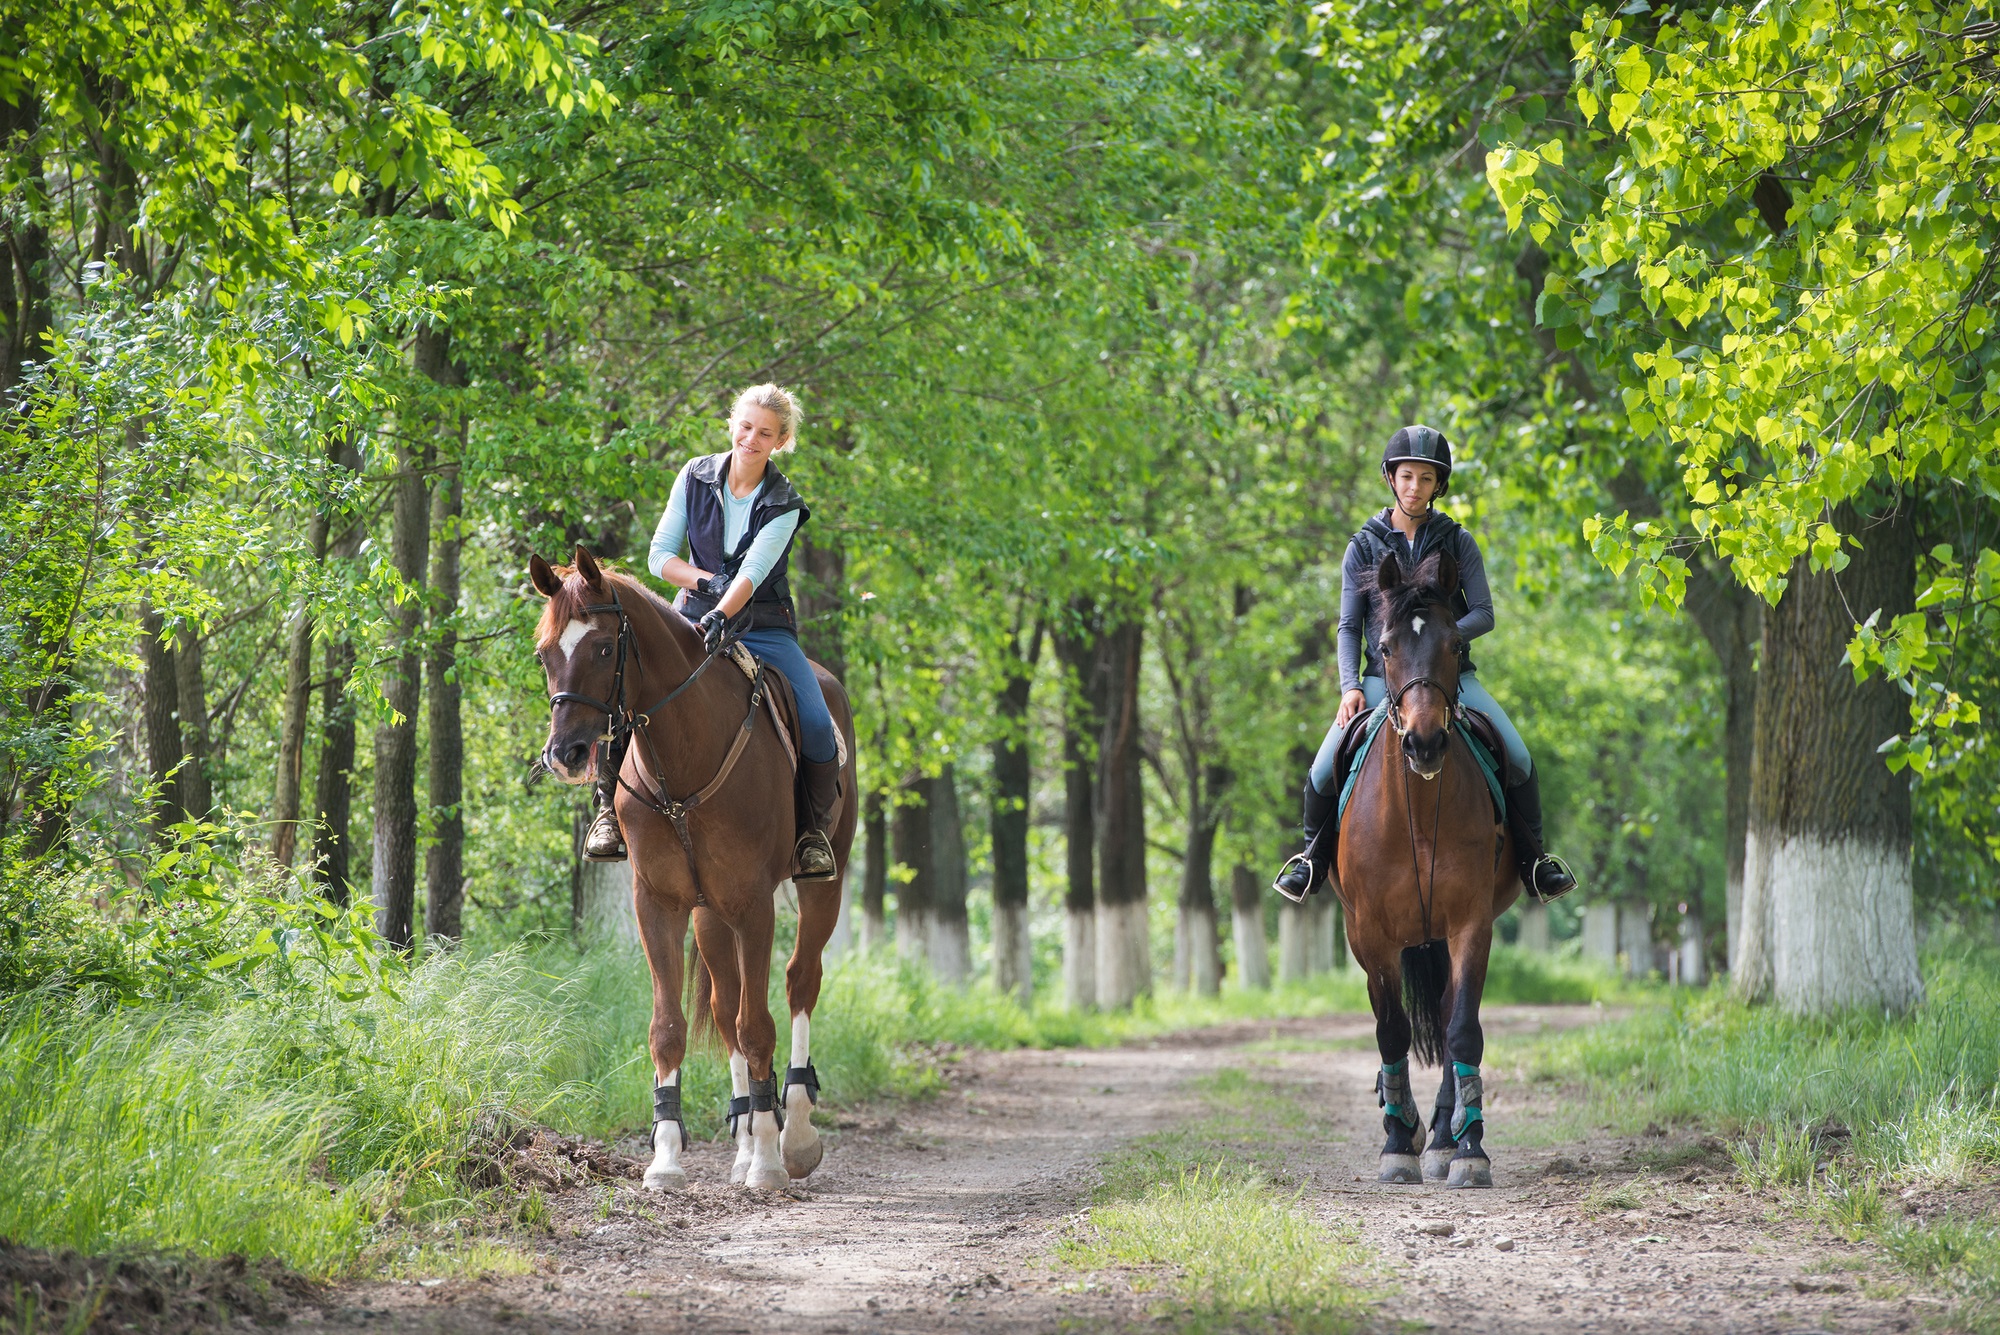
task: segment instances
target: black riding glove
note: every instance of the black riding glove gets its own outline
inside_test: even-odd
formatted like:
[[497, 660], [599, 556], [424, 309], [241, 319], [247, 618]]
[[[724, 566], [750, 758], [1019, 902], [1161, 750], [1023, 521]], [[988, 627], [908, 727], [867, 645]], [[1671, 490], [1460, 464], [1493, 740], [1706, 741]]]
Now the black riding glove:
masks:
[[705, 650], [711, 655], [719, 652], [723, 642], [728, 622], [727, 616], [719, 608], [708, 611], [697, 623], [695, 628], [702, 634]]

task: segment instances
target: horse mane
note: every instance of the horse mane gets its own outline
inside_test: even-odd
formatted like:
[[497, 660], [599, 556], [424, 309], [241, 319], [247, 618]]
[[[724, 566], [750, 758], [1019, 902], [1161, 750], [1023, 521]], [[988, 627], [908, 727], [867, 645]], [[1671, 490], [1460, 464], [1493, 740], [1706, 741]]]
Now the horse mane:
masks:
[[594, 590], [573, 565], [551, 567], [562, 582], [558, 591], [547, 600], [536, 630], [535, 644], [538, 651], [558, 641], [571, 619], [585, 619], [584, 608], [608, 601], [613, 591], [628, 608], [635, 600], [649, 604], [669, 625], [681, 615], [671, 603], [633, 577], [601, 565], [600, 569], [604, 584], [603, 592]]
[[1450, 613], [1450, 595], [1439, 582], [1440, 554], [1432, 553], [1395, 587], [1388, 589], [1377, 587], [1372, 592], [1379, 627], [1400, 624], [1418, 613], [1440, 608]]

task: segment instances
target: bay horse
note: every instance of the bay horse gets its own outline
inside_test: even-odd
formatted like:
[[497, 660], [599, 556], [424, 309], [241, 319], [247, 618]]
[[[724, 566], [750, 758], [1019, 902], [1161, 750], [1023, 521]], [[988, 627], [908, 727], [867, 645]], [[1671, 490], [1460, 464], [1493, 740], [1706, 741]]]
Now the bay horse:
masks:
[[813, 666], [850, 758], [842, 775], [843, 800], [830, 834], [841, 876], [797, 885], [800, 924], [785, 980], [792, 1021], [788, 1071], [781, 1090], [775, 1075], [776, 1030], [769, 1003], [777, 886], [790, 875], [796, 839], [793, 764], [761, 698], [769, 686], [706, 651], [701, 634], [675, 607], [632, 578], [605, 569], [579, 544], [573, 567], [553, 568], [537, 554], [529, 561], [532, 585], [546, 600], [534, 643], [551, 694], [551, 719], [541, 762], [564, 783], [591, 783], [609, 737], [630, 732], [614, 807], [631, 857], [635, 916], [654, 988], [649, 1044], [656, 1077], [652, 1160], [643, 1177], [648, 1190], [679, 1190], [686, 1184], [679, 1074], [690, 1035], [682, 1001], [687, 934], [691, 923], [699, 956], [693, 986], [697, 1015], [708, 1012], [729, 1051], [732, 1082], [730, 1121], [738, 1146], [731, 1179], [755, 1190], [776, 1190], [816, 1169], [825, 1149], [810, 1119], [819, 1081], [810, 1061], [811, 1019], [822, 982], [822, 953], [835, 927], [856, 823], [853, 722], [844, 688], [822, 665]]
[[[1450, 601], [1460, 578], [1453, 558], [1436, 552], [1407, 578], [1393, 554], [1381, 560], [1374, 592], [1388, 719], [1365, 758], [1339, 829], [1333, 884], [1343, 906], [1350, 949], [1366, 974], [1382, 1066], [1376, 1085], [1387, 1134], [1377, 1180], [1386, 1183], [1443, 1181], [1452, 1187], [1491, 1187], [1491, 1165], [1483, 1144], [1483, 1033], [1478, 1016], [1495, 921], [1521, 894], [1510, 834], [1496, 817], [1485, 776], [1459, 728], [1459, 640]], [[1444, 1070], [1434, 1107], [1430, 1141], [1419, 1159], [1416, 1147], [1423, 1130], [1407, 1066], [1412, 1052]]]

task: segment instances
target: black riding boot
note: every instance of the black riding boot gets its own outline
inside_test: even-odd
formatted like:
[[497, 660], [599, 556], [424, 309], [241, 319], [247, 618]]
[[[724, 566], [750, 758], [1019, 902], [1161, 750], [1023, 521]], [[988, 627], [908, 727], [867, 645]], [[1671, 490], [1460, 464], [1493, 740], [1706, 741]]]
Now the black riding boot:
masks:
[[841, 764], [837, 758], [826, 762], [802, 761], [802, 775], [809, 826], [799, 837], [795, 850], [795, 871], [793, 879], [798, 882], [822, 881], [836, 879], [840, 871], [827, 833], [839, 795]]
[[1523, 884], [1537, 900], [1547, 903], [1576, 889], [1576, 880], [1563, 860], [1546, 853], [1543, 844], [1543, 826], [1538, 775], [1532, 771], [1525, 780], [1506, 791], [1510, 829], [1516, 843], [1517, 859]]
[[1316, 892], [1324, 877], [1332, 849], [1319, 847], [1321, 832], [1336, 813], [1337, 796], [1320, 794], [1308, 777], [1303, 794], [1303, 829], [1305, 851], [1289, 859], [1273, 883], [1273, 889], [1292, 902], [1301, 902], [1310, 894]]
[[598, 777], [594, 786], [594, 817], [583, 841], [582, 858], [594, 862], [614, 862], [627, 860], [627, 851], [614, 810], [614, 800], [625, 751], [623, 744], [606, 742], [599, 761]]

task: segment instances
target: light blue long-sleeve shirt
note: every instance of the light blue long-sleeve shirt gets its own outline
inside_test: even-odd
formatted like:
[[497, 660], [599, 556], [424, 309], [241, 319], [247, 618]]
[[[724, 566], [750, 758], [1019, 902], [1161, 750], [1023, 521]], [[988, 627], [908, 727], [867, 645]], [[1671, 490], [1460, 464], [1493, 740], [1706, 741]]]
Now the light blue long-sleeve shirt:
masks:
[[[687, 555], [687, 491], [692, 460], [678, 474], [651, 543], [648, 564], [654, 574], [663, 578], [662, 569], [668, 557]], [[771, 520], [752, 543], [737, 573], [750, 579], [753, 588], [760, 586], [789, 544], [799, 525], [798, 511], [787, 512]], [[726, 551], [733, 551], [741, 541], [764, 485], [763, 481], [746, 497], [738, 499], [725, 482], [721, 489], [724, 512], [724, 543]]]

